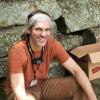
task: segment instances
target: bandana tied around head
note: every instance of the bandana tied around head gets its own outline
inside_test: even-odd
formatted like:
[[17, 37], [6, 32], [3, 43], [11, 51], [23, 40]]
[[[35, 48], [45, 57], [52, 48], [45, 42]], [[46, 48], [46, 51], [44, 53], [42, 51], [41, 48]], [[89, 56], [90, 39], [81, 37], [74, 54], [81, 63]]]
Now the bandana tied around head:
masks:
[[39, 22], [44, 21], [48, 21], [51, 25], [51, 20], [49, 16], [48, 15], [39, 13], [40, 14], [37, 14], [33, 16], [29, 19], [27, 28], [29, 28], [33, 25], [34, 25]]

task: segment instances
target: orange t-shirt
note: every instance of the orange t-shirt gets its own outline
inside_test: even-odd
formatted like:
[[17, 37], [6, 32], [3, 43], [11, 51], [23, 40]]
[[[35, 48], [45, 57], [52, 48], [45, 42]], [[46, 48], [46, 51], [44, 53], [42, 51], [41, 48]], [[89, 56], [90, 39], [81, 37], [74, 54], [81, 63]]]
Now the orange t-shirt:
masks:
[[[34, 79], [34, 72], [32, 66], [30, 55], [27, 48], [26, 43], [25, 41], [21, 41], [16, 44], [17, 45], [11, 46], [13, 47], [9, 50], [8, 61], [8, 73], [5, 85], [5, 90], [4, 88], [5, 92], [6, 92], [10, 90], [11, 90], [9, 74], [14, 74], [22, 72], [24, 73], [25, 82], [25, 86], [26, 88], [30, 86], [30, 82]], [[45, 48], [43, 56], [43, 61], [40, 65], [38, 69], [35, 74], [36, 78], [39, 80], [47, 78], [48, 72], [48, 70], [49, 66], [53, 59], [54, 58], [58, 59], [61, 62], [59, 63], [64, 63], [69, 57], [69, 55], [68, 54], [60, 43], [60, 42], [57, 41], [53, 39], [49, 38], [45, 47]], [[37, 68], [37, 66], [33, 64], [33, 67], [36, 68]], [[36, 52], [34, 54], [36, 55], [40, 52]]]

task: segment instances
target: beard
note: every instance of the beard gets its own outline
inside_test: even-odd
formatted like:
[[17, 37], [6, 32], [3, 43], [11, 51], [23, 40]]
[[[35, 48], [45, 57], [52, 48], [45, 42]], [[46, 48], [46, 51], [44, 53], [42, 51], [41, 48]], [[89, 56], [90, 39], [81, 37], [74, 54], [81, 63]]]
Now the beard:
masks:
[[35, 40], [38, 46], [41, 47], [45, 46], [47, 42], [47, 38], [41, 37], [40, 38], [36, 38], [36, 40]]
[[41, 37], [35, 37], [31, 36], [30, 38], [33, 44], [34, 44], [38, 47], [40, 48], [46, 45], [48, 38], [49, 37], [45, 37], [39, 36]]

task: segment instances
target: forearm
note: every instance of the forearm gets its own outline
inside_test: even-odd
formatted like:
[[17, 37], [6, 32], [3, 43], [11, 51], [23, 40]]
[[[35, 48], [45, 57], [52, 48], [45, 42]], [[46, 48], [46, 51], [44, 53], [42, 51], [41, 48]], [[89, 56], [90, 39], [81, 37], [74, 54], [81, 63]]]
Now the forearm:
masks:
[[25, 90], [25, 88], [20, 87], [16, 89], [15, 92], [15, 100], [35, 100], [35, 98], [32, 94]]
[[14, 90], [13, 91], [15, 95], [16, 100], [24, 100], [26, 97], [26, 93], [25, 89], [21, 88], [22, 87], [18, 87]]
[[[89, 100], [96, 100], [96, 97], [91, 85], [85, 73], [79, 68], [80, 69], [76, 72], [75, 73], [75, 77], [78, 82], [83, 89], [87, 95], [89, 99]], [[93, 98], [94, 98], [95, 99], [93, 99]]]
[[79, 84], [83, 89], [84, 91], [87, 95], [89, 100], [96, 100], [96, 97], [93, 90], [91, 85], [85, 73], [84, 72], [76, 62], [70, 57], [68, 60], [63, 63], [64, 67], [71, 72], [76, 79]]
[[23, 73], [20, 73], [16, 74], [11, 74], [10, 78], [11, 76], [11, 83], [12, 91], [13, 91], [15, 96], [15, 100], [31, 100], [26, 98], [28, 98], [25, 88], [24, 81], [24, 77]]
[[34, 96], [32, 94], [28, 93], [25, 95], [18, 95], [14, 97], [14, 100], [36, 100]]

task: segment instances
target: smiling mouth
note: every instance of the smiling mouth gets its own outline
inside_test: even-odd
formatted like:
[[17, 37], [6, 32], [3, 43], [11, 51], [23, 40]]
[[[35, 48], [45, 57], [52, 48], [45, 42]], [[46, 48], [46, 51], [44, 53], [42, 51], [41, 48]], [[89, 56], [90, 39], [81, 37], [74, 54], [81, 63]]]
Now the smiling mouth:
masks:
[[39, 42], [44, 42], [48, 39], [44, 38], [41, 38], [40, 37]]
[[38, 42], [44, 43], [47, 41], [45, 40], [41, 40]]

